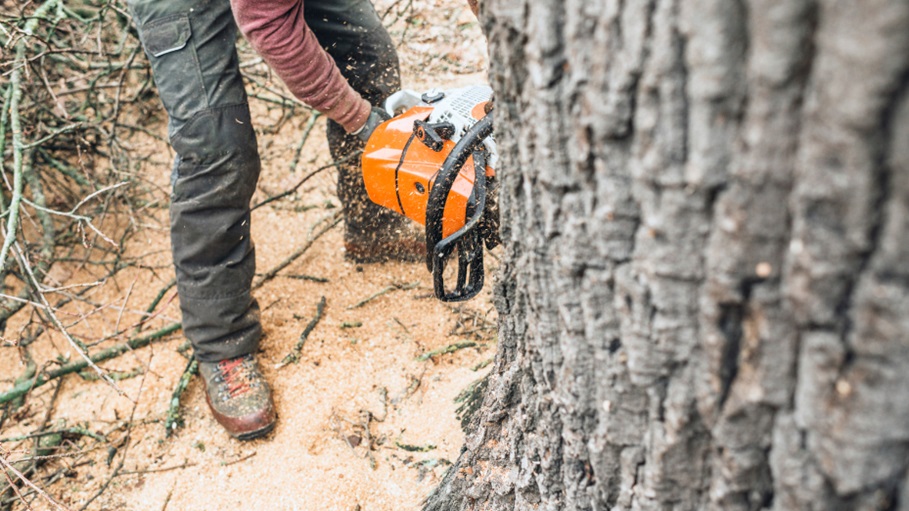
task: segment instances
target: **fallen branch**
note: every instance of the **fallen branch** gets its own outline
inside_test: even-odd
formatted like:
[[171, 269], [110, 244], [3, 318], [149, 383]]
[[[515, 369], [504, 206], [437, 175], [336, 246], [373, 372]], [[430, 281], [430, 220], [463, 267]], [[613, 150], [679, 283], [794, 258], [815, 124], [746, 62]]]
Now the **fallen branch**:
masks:
[[[3, 404], [26, 394], [33, 389], [40, 387], [53, 380], [72, 373], [81, 371], [90, 366], [85, 360], [79, 360], [62, 366], [43, 375], [39, 375], [33, 379], [17, 383], [10, 389], [0, 395], [0, 404]], [[96, 364], [103, 361], [114, 358], [126, 352], [144, 347], [182, 328], [182, 323], [173, 323], [161, 329], [146, 336], [129, 340], [125, 343], [103, 350], [91, 356], [90, 360]]]
[[24, 172], [23, 167], [23, 155], [27, 145], [23, 142], [19, 108], [22, 97], [22, 71], [26, 66], [26, 54], [27, 42], [34, 34], [39, 22], [49, 13], [56, 11], [56, 20], [62, 15], [62, 11], [58, 9], [59, 0], [48, 0], [37, 9], [23, 27], [23, 37], [16, 43], [15, 59], [10, 80], [11, 93], [8, 107], [13, 146], [13, 162], [14, 172], [12, 194], [8, 211], [9, 215], [5, 229], [6, 237], [0, 250], [0, 271], [6, 268], [6, 262], [18, 229], [19, 211], [23, 195]]
[[34, 438], [38, 438], [46, 436], [55, 435], [86, 436], [105, 443], [108, 439], [102, 435], [77, 426], [63, 429], [39, 431], [39, 432], [0, 439], [0, 443], [15, 442]]
[[[26, 348], [23, 350], [27, 360], [25, 371], [21, 376], [14, 381], [14, 386], [26, 385], [33, 380], [37, 372], [37, 366], [30, 355], [28, 349]], [[12, 403], [12, 409], [18, 409], [24, 402], [23, 400], [18, 398], [11, 398]]]
[[[78, 354], [83, 359], [80, 363], [92, 368], [98, 375], [103, 380], [121, 395], [125, 395], [118, 385], [97, 366], [95, 361], [89, 356], [87, 352], [71, 335], [57, 316], [46, 297], [41, 285], [19, 246], [19, 242], [14, 242], [13, 246], [15, 250], [13, 251], [19, 261], [20, 265], [25, 271], [37, 291], [38, 297], [51, 321], [55, 324], [60, 332]], [[8, 231], [7, 236], [13, 236]]]
[[312, 332], [322, 317], [326, 303], [326, 299], [323, 295], [318, 303], [315, 317], [312, 319], [302, 332], [298, 341], [294, 346], [291, 352], [283, 358], [281, 362], [277, 364], [275, 368], [279, 369], [291, 363], [295, 363], [299, 360], [302, 349], [311, 332]]
[[180, 411], [180, 398], [185, 391], [193, 377], [198, 371], [198, 361], [193, 357], [187, 365], [178, 382], [173, 392], [165, 422], [165, 433], [166, 437], [170, 437], [177, 428], [183, 425], [183, 420]]
[[448, 345], [448, 346], [427, 352], [417, 357], [417, 361], [425, 361], [436, 356], [453, 353], [459, 350], [477, 346], [479, 343], [472, 341], [466, 341]]

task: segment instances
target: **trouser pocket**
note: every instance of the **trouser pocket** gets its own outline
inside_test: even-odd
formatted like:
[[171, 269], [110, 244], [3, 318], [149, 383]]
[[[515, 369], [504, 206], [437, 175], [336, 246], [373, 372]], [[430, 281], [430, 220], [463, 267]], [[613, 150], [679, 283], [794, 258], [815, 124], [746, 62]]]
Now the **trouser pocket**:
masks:
[[159, 95], [170, 118], [169, 130], [171, 134], [194, 114], [207, 107], [207, 99], [198, 58], [193, 43], [192, 25], [187, 14], [177, 14], [151, 20], [139, 26], [140, 37], [151, 64]]

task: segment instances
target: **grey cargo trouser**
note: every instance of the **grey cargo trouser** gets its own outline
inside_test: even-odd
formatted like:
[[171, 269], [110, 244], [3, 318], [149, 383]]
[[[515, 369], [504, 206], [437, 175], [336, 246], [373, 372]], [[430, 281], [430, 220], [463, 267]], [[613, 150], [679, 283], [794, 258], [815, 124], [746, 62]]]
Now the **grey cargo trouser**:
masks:
[[[191, 342], [200, 361], [217, 361], [255, 352], [262, 334], [258, 306], [249, 289], [255, 272], [255, 251], [250, 235], [250, 203], [260, 171], [260, 160], [235, 46], [237, 31], [228, 0], [128, 0], [162, 101], [169, 116], [168, 134], [176, 155], [172, 177], [171, 240], [185, 334]], [[375, 105], [400, 86], [397, 56], [393, 44], [369, 0], [305, 0], [305, 20], [353, 87]], [[346, 241], [374, 238], [398, 228], [400, 220], [393, 214], [369, 203], [364, 189], [358, 160], [339, 169], [338, 194], [345, 208]], [[333, 121], [328, 126], [329, 145], [336, 158], [362, 146]]]

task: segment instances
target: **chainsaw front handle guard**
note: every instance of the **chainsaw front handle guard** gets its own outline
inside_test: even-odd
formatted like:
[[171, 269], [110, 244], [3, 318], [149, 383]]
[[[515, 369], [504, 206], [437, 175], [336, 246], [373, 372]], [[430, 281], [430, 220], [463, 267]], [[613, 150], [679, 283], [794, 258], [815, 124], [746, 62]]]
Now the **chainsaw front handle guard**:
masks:
[[[427, 266], [433, 277], [435, 296], [442, 301], [449, 302], [467, 300], [477, 295], [484, 284], [483, 243], [477, 228], [485, 212], [487, 188], [485, 170], [487, 160], [483, 141], [493, 133], [492, 117], [488, 115], [472, 126], [457, 143], [444, 162], [430, 189], [425, 226], [427, 250]], [[448, 196], [456, 178], [469, 156], [474, 158], [475, 177], [473, 190], [469, 199], [466, 213], [469, 218], [465, 225], [448, 237], [442, 239], [443, 215]], [[444, 273], [446, 262], [456, 248], [458, 252], [458, 273], [454, 290], [450, 293], [445, 290]]]

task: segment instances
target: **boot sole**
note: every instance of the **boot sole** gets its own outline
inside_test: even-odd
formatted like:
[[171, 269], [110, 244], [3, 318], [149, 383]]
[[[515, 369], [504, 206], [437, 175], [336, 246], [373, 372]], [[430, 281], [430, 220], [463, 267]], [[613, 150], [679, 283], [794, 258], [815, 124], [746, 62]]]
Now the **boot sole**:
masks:
[[269, 404], [272, 408], [272, 422], [264, 427], [257, 430], [241, 433], [234, 433], [218, 419], [218, 415], [212, 404], [206, 387], [205, 395], [207, 404], [215, 419], [225, 430], [231, 437], [241, 441], [256, 439], [264, 436], [270, 433], [274, 428], [277, 422], [277, 418], [273, 407], [273, 403]]
[[238, 440], [243, 441], [251, 440], [256, 439], [263, 437], [267, 435], [273, 431], [276, 423], [273, 422], [267, 426], [261, 429], [250, 432], [240, 434], [232, 436]]

